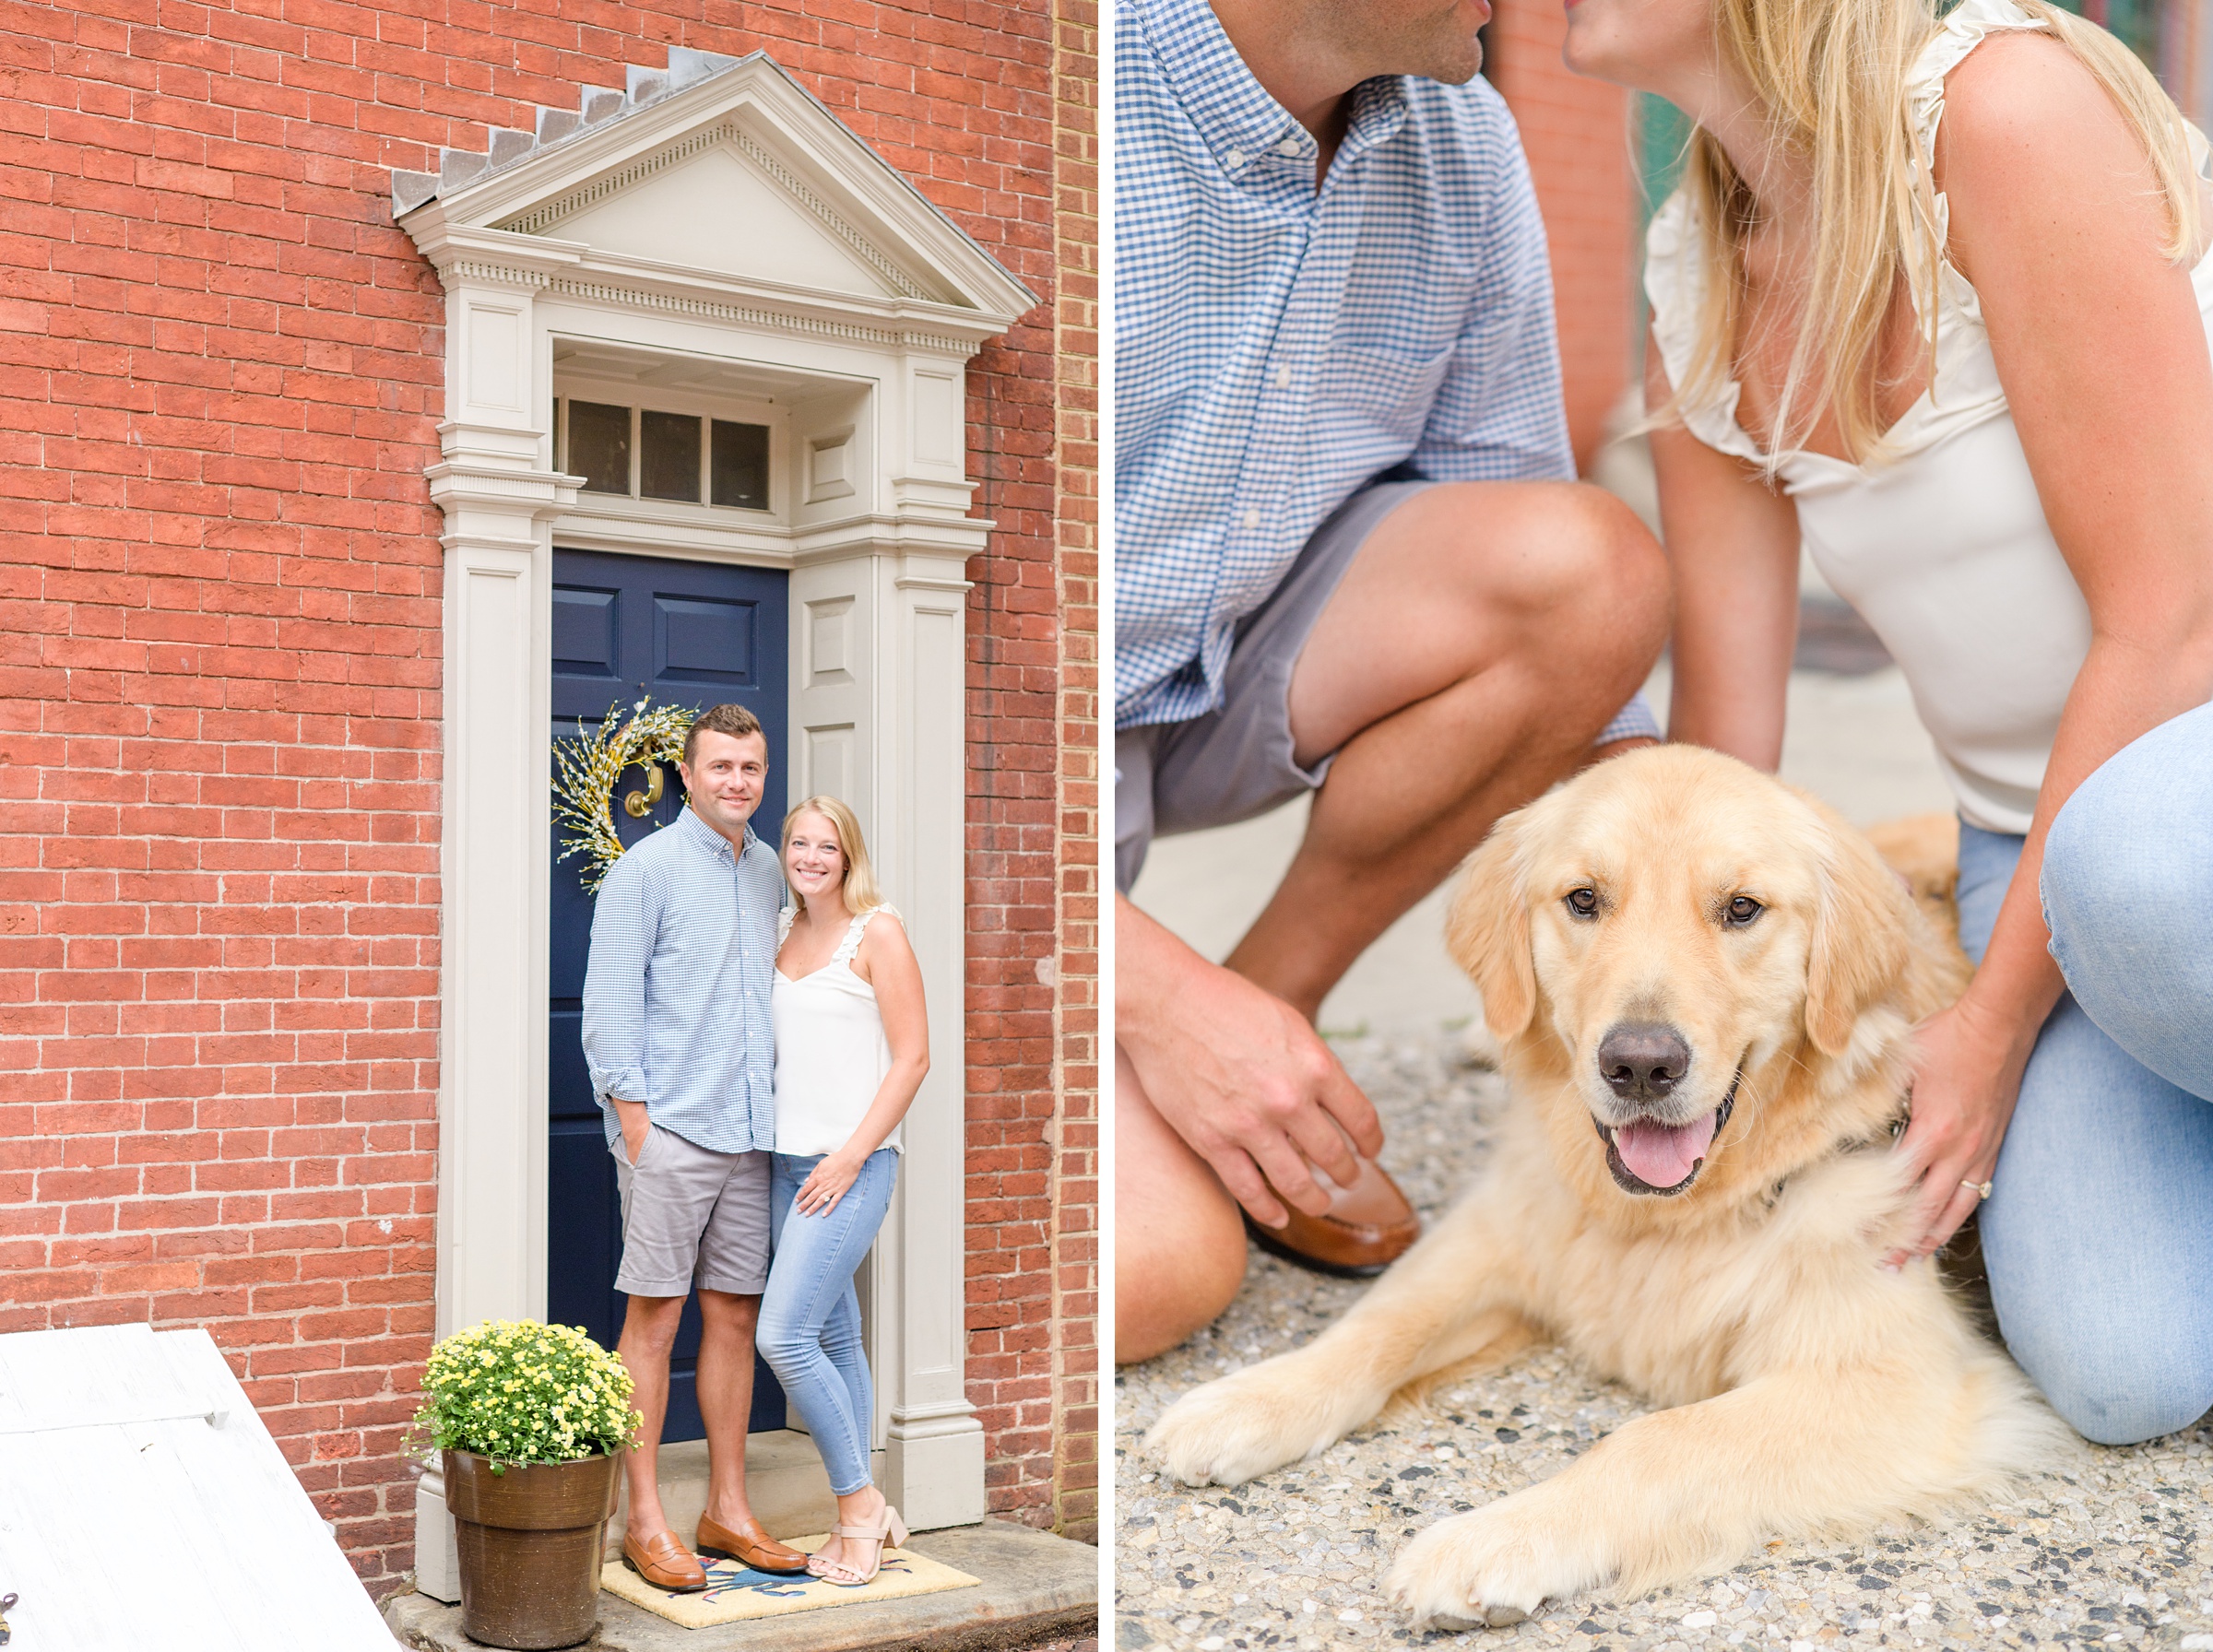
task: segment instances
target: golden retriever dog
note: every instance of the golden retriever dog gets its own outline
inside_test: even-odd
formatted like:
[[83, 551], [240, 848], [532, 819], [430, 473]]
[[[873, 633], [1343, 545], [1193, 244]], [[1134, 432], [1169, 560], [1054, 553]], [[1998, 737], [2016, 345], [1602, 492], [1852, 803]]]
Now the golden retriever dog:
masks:
[[1185, 1394], [1149, 1433], [1151, 1453], [1185, 1482], [1235, 1484], [1319, 1451], [1376, 1418], [1388, 1403], [1546, 1338], [1663, 1407], [1608, 1435], [1558, 1475], [1418, 1534], [1388, 1572], [1386, 1592], [1420, 1624], [1501, 1624], [1594, 1587], [1629, 1596], [1737, 1561], [1769, 1538], [1835, 1540], [1982, 1501], [2062, 1448], [2065, 1431], [1923, 1261], [1893, 1271], [1881, 1259], [1909, 1239], [1910, 1190], [1890, 1145], [1908, 1089], [1911, 1028], [1962, 989], [1968, 963], [1869, 842], [1817, 800], [1723, 755], [1669, 745], [1610, 760], [1502, 821], [1466, 866], [1449, 924], [1450, 946], [1481, 989], [1486, 1020], [1502, 1044], [1510, 1098], [1483, 1180], [1338, 1323], [1307, 1345]]

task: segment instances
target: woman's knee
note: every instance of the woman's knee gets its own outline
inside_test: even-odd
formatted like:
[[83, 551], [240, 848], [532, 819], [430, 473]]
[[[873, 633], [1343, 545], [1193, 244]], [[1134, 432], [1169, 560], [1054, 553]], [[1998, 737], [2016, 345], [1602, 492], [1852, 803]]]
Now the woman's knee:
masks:
[[2082, 952], [2086, 961], [2117, 951], [2143, 960], [2148, 948], [2196, 945], [2213, 903], [2213, 760], [2199, 748], [2213, 742], [2213, 706], [2164, 724], [2112, 757], [2081, 783], [2056, 814], [2047, 837], [2039, 889], [2064, 964], [2067, 950]]
[[2056, 1335], [2031, 1342], [2007, 1338], [2017, 1359], [2062, 1418], [2085, 1438], [2099, 1445], [2124, 1446], [2158, 1438], [2191, 1426], [2213, 1408], [2213, 1364], [2152, 1335], [2135, 1347], [2092, 1349], [2085, 1337]]
[[2133, 1057], [2172, 1082], [2204, 1097], [2213, 1078], [2205, 1006], [2213, 999], [2213, 952], [2203, 944], [2206, 926], [2213, 917], [2213, 834], [2203, 820], [2176, 819], [2143, 804], [2141, 789], [2102, 769], [2077, 791], [2054, 819], [2045, 848], [2039, 889], [2052, 949], [2072, 994], [2095, 1024]]
[[818, 1335], [796, 1316], [764, 1311], [761, 1316], [754, 1339], [756, 1351], [781, 1380], [787, 1372], [799, 1370], [819, 1340]]
[[2101, 1272], [2093, 1257], [2052, 1256], [2046, 1246], [2020, 1255], [2022, 1246], [1986, 1235], [1984, 1249], [2001, 1334], [2010, 1353], [2058, 1414], [2085, 1438], [2101, 1445], [2124, 1445], [2158, 1437], [2187, 1427], [2213, 1407], [2213, 1339], [2192, 1306], [2160, 1289], [2130, 1290], [2124, 1276], [2108, 1274], [2103, 1291], [2086, 1291], [2082, 1281]]

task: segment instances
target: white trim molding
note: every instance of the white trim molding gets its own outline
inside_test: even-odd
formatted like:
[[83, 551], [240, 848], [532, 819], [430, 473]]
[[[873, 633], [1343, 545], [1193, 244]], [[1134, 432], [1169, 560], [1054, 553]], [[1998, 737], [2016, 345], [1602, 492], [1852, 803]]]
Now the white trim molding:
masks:
[[[886, 1490], [916, 1528], [970, 1523], [985, 1515], [984, 1440], [964, 1386], [964, 568], [992, 525], [971, 515], [963, 392], [967, 360], [1037, 300], [769, 60], [699, 60], [609, 113], [590, 97], [577, 124], [540, 120], [540, 141], [447, 161], [444, 179], [408, 175], [400, 223], [438, 271], [446, 294], [446, 422], [431, 495], [444, 513], [444, 813], [437, 1328], [442, 1335], [492, 1317], [543, 1316], [546, 1298], [546, 1036], [551, 564], [554, 545], [789, 569], [792, 796], [831, 790], [849, 799], [868, 828], [888, 891], [906, 914], [929, 992], [933, 1068], [908, 1121], [903, 1183], [866, 1276]], [[740, 511], [588, 494], [557, 462], [555, 396], [604, 400], [678, 383], [702, 407], [726, 392], [777, 429], [769, 509]], [[446, 1581], [451, 1527], [433, 1475], [419, 1501], [418, 1561], [426, 1588]], [[836, 485], [805, 486], [807, 463], [833, 453]]]

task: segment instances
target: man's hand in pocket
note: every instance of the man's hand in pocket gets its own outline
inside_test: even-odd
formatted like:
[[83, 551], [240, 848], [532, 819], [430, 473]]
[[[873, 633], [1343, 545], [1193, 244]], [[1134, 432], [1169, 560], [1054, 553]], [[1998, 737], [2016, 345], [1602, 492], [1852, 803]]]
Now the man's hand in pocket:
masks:
[[647, 1108], [645, 1103], [609, 1096], [615, 1108], [622, 1138], [625, 1161], [634, 1169], [650, 1129]]

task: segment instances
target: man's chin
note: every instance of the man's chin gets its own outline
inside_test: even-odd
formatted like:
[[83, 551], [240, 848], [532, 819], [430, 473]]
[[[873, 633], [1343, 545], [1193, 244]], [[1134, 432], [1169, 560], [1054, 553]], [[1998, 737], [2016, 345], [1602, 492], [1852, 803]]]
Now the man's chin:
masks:
[[1410, 72], [1446, 85], [1464, 85], [1473, 80], [1480, 74], [1483, 63], [1483, 45], [1479, 39], [1456, 37], [1449, 42], [1441, 42], [1426, 55], [1429, 60], [1420, 68]]

